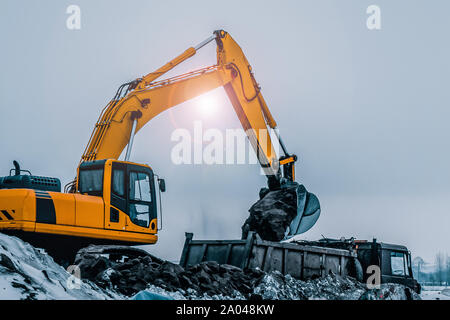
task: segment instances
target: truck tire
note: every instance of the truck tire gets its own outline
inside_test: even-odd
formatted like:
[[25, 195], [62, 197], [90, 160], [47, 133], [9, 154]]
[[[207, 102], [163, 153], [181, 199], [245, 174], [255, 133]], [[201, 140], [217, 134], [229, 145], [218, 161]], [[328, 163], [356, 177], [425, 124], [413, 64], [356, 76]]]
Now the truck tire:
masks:
[[357, 258], [353, 258], [349, 260], [346, 267], [347, 267], [347, 275], [352, 277], [361, 282], [363, 281], [364, 274], [363, 276], [363, 269], [361, 264]]

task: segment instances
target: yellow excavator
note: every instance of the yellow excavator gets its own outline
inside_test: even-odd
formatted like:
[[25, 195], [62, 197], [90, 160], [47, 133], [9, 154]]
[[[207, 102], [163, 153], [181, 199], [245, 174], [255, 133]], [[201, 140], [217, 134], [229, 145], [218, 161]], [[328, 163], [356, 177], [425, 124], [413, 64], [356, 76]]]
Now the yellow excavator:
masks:
[[[210, 37], [196, 46], [190, 48], [157, 70], [133, 81], [123, 84], [109, 103], [102, 111], [79, 164], [76, 179], [65, 187], [65, 192], [61, 192], [61, 184], [58, 178], [35, 176], [28, 171], [22, 170], [16, 160], [9, 176], [0, 177], [0, 231], [17, 236], [39, 247], [43, 247], [54, 256], [73, 256], [74, 251], [90, 244], [116, 244], [135, 245], [156, 243], [159, 225], [160, 193], [165, 191], [165, 182], [156, 175], [150, 166], [129, 161], [134, 136], [143, 126], [160, 113], [188, 100], [219, 87], [224, 87], [233, 107], [267, 177], [269, 189], [277, 189], [295, 179], [294, 165], [297, 157], [288, 153], [276, 129], [277, 125], [268, 108], [253, 74], [252, 69], [241, 48], [226, 31], [218, 30]], [[157, 79], [184, 61], [196, 54], [198, 50], [214, 40], [217, 46], [217, 64], [163, 80]], [[316, 197], [305, 190], [298, 195], [298, 215], [291, 226], [290, 235], [306, 231], [314, 224], [320, 213], [320, 206]], [[277, 156], [269, 129], [273, 129], [284, 154]], [[127, 146], [124, 161], [117, 160]]]

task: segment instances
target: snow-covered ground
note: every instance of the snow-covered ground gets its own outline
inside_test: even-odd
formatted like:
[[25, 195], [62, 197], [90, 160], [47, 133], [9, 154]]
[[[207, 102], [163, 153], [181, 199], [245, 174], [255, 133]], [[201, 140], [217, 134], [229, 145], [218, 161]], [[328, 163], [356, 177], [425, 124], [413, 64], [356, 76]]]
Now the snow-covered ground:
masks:
[[431, 287], [423, 287], [421, 295], [422, 300], [450, 300], [450, 287], [433, 287], [429, 286]]
[[94, 284], [81, 281], [72, 276], [63, 268], [52, 260], [53, 259], [43, 251], [32, 246], [15, 237], [8, 236], [0, 233], [0, 300], [39, 299], [47, 299], [68, 300], [77, 299], [81, 300], [104, 299], [119, 299], [124, 298], [116, 293], [104, 290], [99, 288]]
[[[254, 294], [265, 300], [357, 300], [365, 292], [364, 285], [356, 281], [345, 278], [330, 275], [326, 277], [308, 281], [303, 281], [297, 280], [288, 275], [284, 276], [277, 272], [276, 270], [265, 275], [262, 280], [254, 290]], [[155, 294], [168, 299], [183, 300], [221, 300], [225, 299], [230, 300], [245, 300], [244, 296], [238, 292], [231, 296], [199, 294], [197, 292], [189, 290], [188, 291], [180, 290], [176, 292], [170, 292], [154, 286], [150, 286], [131, 298], [137, 300], [154, 299]]]
[[[69, 300], [76, 299], [81, 300], [104, 299], [180, 299], [246, 299], [243, 295], [238, 292], [231, 296], [197, 294], [190, 289], [173, 292], [167, 291], [149, 283], [147, 288], [134, 296], [125, 296], [110, 289], [101, 288], [92, 282], [88, 281], [82, 281], [72, 275], [54, 261], [45, 251], [36, 248], [15, 237], [8, 236], [0, 233], [0, 300], [15, 300], [26, 299], [49, 300]], [[326, 277], [308, 281], [300, 281], [288, 276], [284, 276], [277, 272], [271, 272], [264, 275], [262, 279], [253, 289], [253, 294], [265, 299], [315, 299], [350, 300], [362, 298], [367, 299], [405, 299], [405, 288], [399, 285], [383, 284], [380, 290], [367, 290], [363, 284], [353, 279], [330, 275]], [[426, 291], [422, 294], [422, 299], [450, 299], [450, 289]]]

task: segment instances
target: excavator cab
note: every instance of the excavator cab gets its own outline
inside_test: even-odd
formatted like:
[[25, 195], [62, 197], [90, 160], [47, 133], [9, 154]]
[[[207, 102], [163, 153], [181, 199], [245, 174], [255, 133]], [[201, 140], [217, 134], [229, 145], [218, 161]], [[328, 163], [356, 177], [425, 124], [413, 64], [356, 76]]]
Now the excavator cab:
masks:
[[[105, 213], [105, 229], [111, 229], [144, 232], [148, 230], [156, 232], [157, 228], [157, 193], [165, 190], [165, 183], [163, 179], [158, 179], [149, 166], [130, 162], [113, 160], [104, 160], [85, 162], [81, 163], [78, 170], [77, 189], [79, 194], [100, 197], [104, 199]], [[156, 186], [159, 187], [157, 191]]]

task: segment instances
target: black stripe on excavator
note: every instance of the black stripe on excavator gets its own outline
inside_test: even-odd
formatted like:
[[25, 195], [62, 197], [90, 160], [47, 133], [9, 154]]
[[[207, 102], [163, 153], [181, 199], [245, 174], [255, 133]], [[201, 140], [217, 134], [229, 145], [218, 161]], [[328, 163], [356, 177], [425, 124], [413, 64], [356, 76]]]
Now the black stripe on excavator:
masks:
[[46, 192], [35, 190], [35, 193], [37, 197], [51, 199], [51, 196]]
[[51, 196], [47, 193], [46, 193], [35, 191], [36, 195], [39, 196], [45, 197], [49, 197]]
[[7, 210], [1, 210], [1, 211], [5, 217], [9, 220], [14, 220], [12, 216], [9, 214]]
[[56, 213], [53, 200], [48, 192], [40, 191], [35, 191], [36, 195], [36, 222], [39, 223], [56, 224]]

